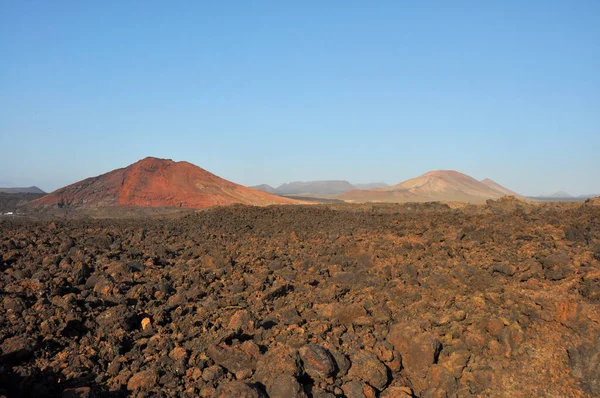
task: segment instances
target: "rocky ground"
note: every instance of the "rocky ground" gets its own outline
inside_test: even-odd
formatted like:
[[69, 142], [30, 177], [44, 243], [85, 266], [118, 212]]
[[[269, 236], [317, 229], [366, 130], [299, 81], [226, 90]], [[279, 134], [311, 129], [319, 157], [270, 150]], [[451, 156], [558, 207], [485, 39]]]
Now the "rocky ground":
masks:
[[530, 205], [514, 200], [502, 200], [454, 210], [442, 204], [278, 206], [265, 208], [234, 206], [183, 215], [177, 219], [65, 220], [0, 219], [0, 394], [9, 397], [175, 396], [228, 397], [528, 397], [532, 396], [577, 397], [600, 396], [600, 207], [595, 199], [585, 203]]

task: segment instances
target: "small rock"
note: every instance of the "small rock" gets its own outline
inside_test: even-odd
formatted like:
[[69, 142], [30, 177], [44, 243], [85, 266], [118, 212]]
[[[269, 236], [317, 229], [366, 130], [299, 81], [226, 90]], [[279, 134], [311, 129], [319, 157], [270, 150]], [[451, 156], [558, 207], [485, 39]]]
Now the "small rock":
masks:
[[388, 369], [378, 358], [375, 354], [369, 351], [362, 350], [350, 355], [351, 367], [348, 373], [348, 377], [352, 379], [361, 379], [377, 389], [382, 390], [387, 384], [389, 380]]
[[428, 332], [422, 332], [417, 328], [403, 326], [398, 324], [392, 327], [386, 339], [402, 354], [402, 362], [417, 391], [425, 388], [426, 384], [424, 380], [428, 373], [431, 366], [437, 362], [440, 352], [442, 348], [441, 344], [433, 334]]
[[347, 374], [351, 366], [351, 364], [347, 356], [339, 351], [334, 350], [330, 352], [335, 362], [337, 371], [336, 376], [341, 377]]
[[256, 368], [258, 358], [260, 357], [260, 350], [253, 341], [247, 341], [238, 346], [231, 347], [224, 345], [213, 345], [208, 348], [207, 353], [210, 358], [216, 363], [222, 366], [231, 372], [235, 374], [237, 378], [241, 379], [250, 376]]
[[158, 381], [158, 373], [153, 368], [148, 370], [142, 371], [135, 374], [131, 377], [127, 383], [127, 389], [130, 391], [135, 391], [141, 389], [148, 389], [156, 385]]
[[338, 310], [334, 316], [340, 323], [346, 325], [357, 324], [361, 325], [370, 323], [371, 319], [363, 305], [359, 303], [351, 304], [352, 305], [343, 306]]
[[571, 260], [567, 254], [561, 252], [547, 256], [541, 261], [544, 272], [546, 279], [554, 281], [563, 279], [571, 273], [569, 266]]
[[249, 384], [243, 382], [239, 380], [221, 384], [216, 391], [216, 397], [219, 398], [264, 398], [265, 396], [263, 392], [259, 390], [256, 386]]
[[285, 374], [297, 377], [302, 375], [301, 364], [300, 358], [297, 351], [286, 346], [271, 347], [257, 362], [255, 378], [264, 384], [274, 375]]
[[78, 388], [68, 388], [64, 390], [63, 389], [62, 398], [91, 398], [92, 396], [92, 391], [90, 387], [80, 387]]
[[344, 393], [347, 398], [376, 398], [376, 391], [370, 386], [357, 380], [353, 380], [343, 385], [342, 389]]
[[302, 360], [306, 373], [314, 378], [326, 378], [332, 376], [335, 370], [335, 363], [329, 351], [319, 345], [309, 344], [302, 347], [299, 351], [300, 357]]
[[293, 286], [289, 284], [285, 284], [278, 286], [274, 287], [264, 293], [263, 300], [268, 301], [273, 300], [277, 298], [282, 297], [286, 295], [291, 291], [293, 290]]
[[280, 374], [268, 380], [266, 384], [268, 396], [271, 398], [305, 398], [307, 397], [301, 386], [298, 382], [296, 378], [288, 374]]
[[411, 388], [407, 387], [390, 386], [383, 391], [380, 396], [382, 398], [411, 398], [414, 396]]
[[208, 367], [202, 371], [201, 377], [205, 382], [210, 383], [214, 382], [219, 379], [225, 376], [225, 371], [221, 366], [217, 365], [213, 365], [213, 366]]
[[0, 347], [2, 350], [2, 355], [0, 360], [14, 364], [27, 360], [32, 356], [35, 349], [35, 341], [30, 338], [22, 336], [14, 336], [3, 341]]
[[175, 361], [181, 361], [187, 359], [188, 353], [186, 349], [182, 347], [176, 347], [169, 353], [169, 357]]
[[235, 331], [239, 331], [243, 333], [249, 334], [253, 332], [255, 328], [256, 323], [254, 318], [250, 314], [247, 310], [238, 310], [232, 317], [228, 325], [228, 328]]
[[511, 265], [506, 263], [499, 263], [493, 265], [490, 270], [491, 274], [500, 274], [506, 276], [513, 276], [516, 272], [515, 268]]
[[440, 389], [444, 390], [447, 394], [451, 395], [456, 392], [457, 388], [457, 383], [456, 379], [451, 372], [444, 367], [440, 365], [434, 364], [430, 369], [429, 373], [427, 377], [427, 386], [428, 390], [433, 389]]
[[146, 331], [148, 328], [152, 326], [150, 318], [146, 317], [147, 318], [143, 318], [141, 322], [141, 326], [142, 330]]
[[489, 334], [495, 337], [499, 337], [498, 336], [504, 327], [504, 325], [503, 321], [497, 318], [491, 318], [487, 321], [486, 328]]
[[458, 379], [467, 365], [471, 356], [470, 352], [466, 350], [459, 350], [451, 353], [447, 356], [443, 358], [440, 358], [440, 364], [446, 368], [454, 377]]

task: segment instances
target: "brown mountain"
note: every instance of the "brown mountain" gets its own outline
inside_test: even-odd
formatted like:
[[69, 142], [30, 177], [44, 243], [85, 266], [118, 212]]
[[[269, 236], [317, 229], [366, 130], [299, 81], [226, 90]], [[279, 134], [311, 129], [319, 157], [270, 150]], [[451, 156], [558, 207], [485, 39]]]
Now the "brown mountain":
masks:
[[118, 169], [96, 177], [92, 177], [59, 189], [31, 203], [35, 206], [83, 207], [118, 206], [202, 208], [220, 205], [240, 204], [257, 205], [284, 204], [302, 203], [295, 200], [281, 197], [242, 186], [221, 178], [199, 167], [187, 162], [175, 162], [171, 160], [148, 157], [124, 168]]
[[503, 186], [488, 178], [487, 178], [483, 180], [481, 180], [481, 183], [505, 195], [513, 196], [517, 197], [521, 197], [522, 196], [513, 191]]
[[504, 196], [504, 194], [492, 188], [465, 174], [451, 170], [439, 170], [429, 172], [420, 176], [390, 187], [370, 190], [352, 190], [337, 197], [347, 201], [366, 202], [426, 202], [430, 201], [463, 202], [475, 203]]

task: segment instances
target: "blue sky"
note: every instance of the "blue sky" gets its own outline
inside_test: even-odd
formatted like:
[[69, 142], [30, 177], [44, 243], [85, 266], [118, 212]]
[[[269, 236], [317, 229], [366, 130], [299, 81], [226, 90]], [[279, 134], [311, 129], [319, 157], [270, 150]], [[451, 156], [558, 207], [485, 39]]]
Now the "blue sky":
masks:
[[49, 190], [129, 164], [149, 155], [189, 161], [232, 181], [248, 185], [263, 183], [274, 185], [295, 180], [346, 179], [352, 182], [382, 181], [396, 183], [434, 169], [456, 169], [480, 179], [487, 177], [523, 194], [551, 193], [563, 188], [573, 194], [600, 193], [600, 2], [596, 1], [268, 1], [175, 2], [168, 6], [163, 1], [0, 1], [0, 183], [38, 186]]

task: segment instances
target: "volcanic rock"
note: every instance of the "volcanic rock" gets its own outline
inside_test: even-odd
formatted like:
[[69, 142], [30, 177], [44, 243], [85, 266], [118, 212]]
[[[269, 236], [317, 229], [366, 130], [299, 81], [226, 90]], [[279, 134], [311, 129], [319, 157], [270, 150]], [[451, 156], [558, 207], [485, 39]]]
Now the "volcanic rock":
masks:
[[307, 396], [298, 382], [296, 378], [288, 374], [280, 374], [273, 377], [268, 380], [267, 389], [268, 396], [271, 398], [306, 398]]
[[331, 355], [328, 350], [320, 346], [312, 344], [310, 344], [303, 347], [299, 350], [299, 353], [303, 363], [304, 369], [308, 375], [314, 378], [326, 378], [332, 375], [335, 370], [335, 363]]
[[397, 324], [392, 327], [386, 339], [402, 354], [402, 363], [409, 377], [417, 389], [426, 387], [424, 380], [428, 373], [431, 366], [437, 362], [442, 346], [438, 340], [432, 333], [426, 332], [421, 332], [418, 328]]
[[387, 367], [382, 363], [374, 353], [362, 350], [350, 355], [351, 367], [348, 373], [348, 378], [358, 379], [362, 380], [381, 391], [387, 384], [389, 380], [388, 371]]
[[569, 275], [571, 271], [569, 267], [570, 259], [568, 255], [564, 253], [558, 253], [547, 256], [541, 262], [543, 267], [546, 278], [550, 280], [559, 280], [564, 278]]
[[550, 203], [510, 207], [505, 198], [489, 204], [457, 208], [428, 204], [396, 204], [288, 206], [229, 206], [160, 219], [20, 218], [0, 220], [0, 396], [59, 396], [73, 389], [88, 387], [94, 396], [284, 396], [301, 397], [382, 396], [598, 396], [598, 282], [600, 278], [600, 208], [580, 203]]
[[255, 386], [238, 380], [220, 385], [217, 389], [216, 394], [216, 398], [229, 398], [233, 397], [246, 398], [261, 398], [265, 397], [264, 393]]
[[158, 373], [153, 369], [150, 369], [136, 373], [132, 376], [127, 383], [127, 390], [133, 391], [143, 389], [149, 389], [153, 387], [157, 384], [158, 378]]

